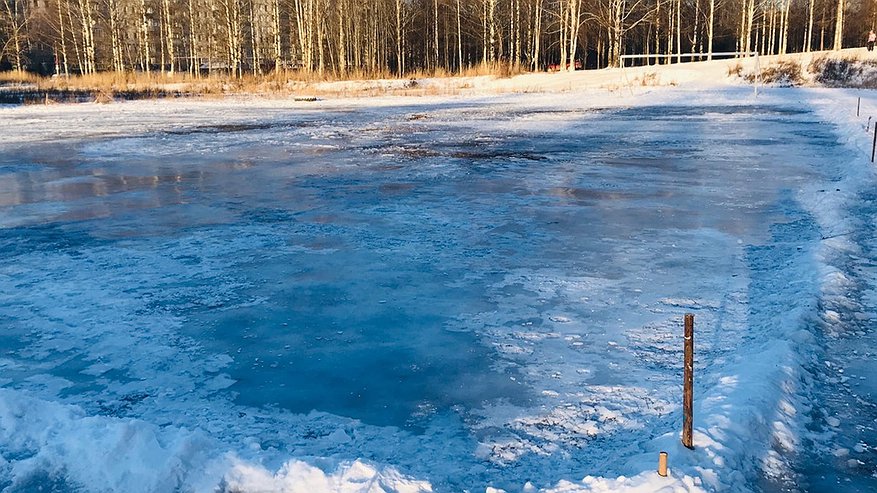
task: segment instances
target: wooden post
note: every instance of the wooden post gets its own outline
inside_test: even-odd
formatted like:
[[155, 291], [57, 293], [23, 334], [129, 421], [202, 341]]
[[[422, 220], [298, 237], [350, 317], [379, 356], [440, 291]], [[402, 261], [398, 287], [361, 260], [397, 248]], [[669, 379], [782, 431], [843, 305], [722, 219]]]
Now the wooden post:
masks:
[[693, 413], [694, 349], [694, 315], [689, 313], [684, 315], [684, 373], [683, 378], [684, 382], [683, 395], [683, 419], [682, 442], [685, 447], [693, 450]]
[[668, 454], [664, 451], [659, 452], [659, 461], [658, 468], [657, 473], [658, 471], [659, 476], [666, 477], [667, 475], [667, 470]]

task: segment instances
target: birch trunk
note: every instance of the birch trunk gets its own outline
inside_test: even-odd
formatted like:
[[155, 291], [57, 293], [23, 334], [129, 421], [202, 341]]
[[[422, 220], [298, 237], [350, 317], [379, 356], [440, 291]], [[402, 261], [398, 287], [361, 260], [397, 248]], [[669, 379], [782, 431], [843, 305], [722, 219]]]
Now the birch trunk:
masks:
[[521, 11], [520, 0], [515, 0], [515, 25], [516, 27], [514, 39], [514, 60], [516, 65], [520, 63], [523, 57], [522, 48], [521, 16]]
[[67, 7], [67, 12], [68, 24], [70, 27], [71, 39], [74, 48], [74, 52], [76, 56], [77, 66], [79, 69], [80, 73], [83, 73], [83, 68], [84, 64], [80, 48], [80, 43], [77, 39], [76, 34], [75, 24], [72, 12], [72, 8], [70, 6], [70, 0], [65, 0]]
[[461, 74], [463, 71], [462, 33], [461, 24], [461, 0], [457, 0], [456, 5], [457, 36], [457, 49], [458, 69]]
[[747, 17], [747, 23], [745, 35], [745, 46], [744, 51], [748, 52], [752, 51], [751, 48], [751, 35], [753, 24], [755, 8], [754, 0], [748, 0]]
[[570, 37], [569, 42], [570, 46], [568, 64], [567, 70], [571, 71], [575, 71], [575, 59], [578, 46], [577, 46], [580, 22], [579, 23], [580, 18], [581, 0], [570, 0]]
[[396, 45], [397, 65], [397, 76], [402, 77], [405, 72], [403, 37], [403, 11], [404, 5], [403, 0], [395, 0], [395, 13], [396, 17], [395, 30]]
[[175, 52], [174, 43], [173, 24], [171, 15], [170, 0], [162, 0], [163, 13], [164, 19], [165, 42], [167, 49], [167, 53], [169, 65], [168, 74], [173, 75], [175, 71]]
[[542, 27], [543, 7], [543, 0], [537, 0], [534, 14], [535, 16], [533, 34], [533, 40], [534, 44], [533, 51], [533, 71], [538, 70], [540, 66], [541, 48]]
[[[22, 19], [23, 15], [19, 15], [19, 10], [22, 4], [13, 0], [4, 0], [3, 5], [9, 26], [11, 41], [13, 45], [14, 54], [12, 52], [13, 64], [14, 69], [19, 72], [23, 71], [21, 43], [21, 33], [25, 24]], [[3, 56], [3, 51], [0, 51], [0, 56]]]
[[251, 68], [253, 75], [261, 74], [261, 24], [260, 19], [257, 18], [255, 11], [255, 0], [249, 0], [249, 18], [251, 42], [252, 67]]
[[714, 37], [715, 15], [715, 0], [710, 0], [709, 18], [708, 31], [708, 60], [712, 60], [712, 55], [714, 43]]
[[803, 49], [806, 53], [811, 51], [813, 28], [814, 20], [814, 14], [815, 0], [809, 0], [809, 9], [808, 23], [804, 38], [804, 47]]
[[434, 33], [433, 42], [433, 48], [434, 46], [433, 54], [434, 58], [433, 71], [437, 70], [440, 64], [440, 53], [439, 30], [439, 5], [438, 0], [434, 0], [433, 4], [434, 24], [433, 35]]
[[198, 76], [200, 72], [199, 68], [198, 52], [196, 30], [196, 21], [194, 4], [195, 0], [187, 0], [189, 28], [189, 70], [194, 77]]
[[699, 30], [700, 8], [700, 4], [699, 0], [695, 0], [695, 10], [693, 32], [692, 47], [696, 48], [698, 53], [702, 53], [702, 47], [699, 43]]
[[560, 6], [560, 14], [561, 24], [560, 31], [561, 35], [560, 44], [560, 57], [558, 71], [562, 71], [565, 70], [564, 64], [567, 62], [567, 49], [568, 45], [567, 41], [569, 16], [568, 10], [569, 0], [567, 0], [562, 4]]
[[780, 54], [783, 55], [787, 54], [788, 44], [789, 26], [790, 0], [785, 0], [784, 6], [782, 27], [782, 31], [780, 49]]
[[142, 58], [141, 65], [141, 69], [149, 75], [151, 66], [149, 39], [149, 22], [148, 13], [149, 13], [144, 0], [140, 0], [140, 34], [139, 38], [140, 42], [140, 50]]
[[339, 20], [338, 27], [339, 31], [337, 53], [338, 59], [337, 63], [339, 72], [342, 76], [346, 74], [348, 70], [347, 55], [348, 45], [346, 23], [348, 13], [346, 2], [345, 0], [337, 0], [338, 22]]
[[490, 50], [489, 61], [493, 63], [496, 59], [497, 37], [496, 14], [496, 4], [497, 0], [488, 0], [489, 5], [488, 14], [490, 38]]
[[57, 3], [60, 40], [62, 64], [65, 77], [69, 77], [69, 68], [67, 46], [66, 39], [65, 26], [61, 0], [58, 0]]
[[[85, 67], [85, 73], [96, 73], [95, 58], [94, 33], [94, 25], [91, 0], [79, 0], [81, 27]], [[18, 41], [18, 37], [16, 37], [16, 42]]]
[[677, 63], [681, 63], [681, 56], [682, 52], [681, 43], [682, 38], [681, 33], [681, 7], [682, 5], [681, 0], [677, 0], [676, 13], [676, 37]]

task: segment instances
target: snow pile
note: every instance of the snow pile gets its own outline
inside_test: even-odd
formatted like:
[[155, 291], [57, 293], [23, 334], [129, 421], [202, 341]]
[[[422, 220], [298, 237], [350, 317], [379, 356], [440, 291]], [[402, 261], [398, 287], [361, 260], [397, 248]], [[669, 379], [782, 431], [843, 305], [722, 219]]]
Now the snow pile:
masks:
[[101, 491], [125, 491], [133, 493], [150, 493], [162, 491], [208, 491], [217, 484], [223, 467], [211, 451], [217, 443], [202, 433], [163, 428], [137, 420], [88, 416], [79, 408], [31, 398], [22, 392], [0, 389], [0, 438], [3, 444], [2, 454], [5, 460], [0, 466], [0, 485], [15, 491], [27, 491], [29, 484], [38, 485], [48, 477], [64, 478], [69, 487]]
[[203, 432], [149, 424], [141, 420], [88, 416], [80, 408], [32, 398], [21, 392], [0, 389], [0, 441], [3, 445], [0, 467], [0, 488], [11, 491], [28, 491], [33, 488], [42, 488], [49, 477], [73, 490], [137, 493], [155, 493], [172, 491], [205, 492], [224, 491], [238, 493], [280, 492], [287, 493], [423, 493], [433, 491], [429, 483], [406, 477], [391, 467], [377, 468], [359, 460], [343, 464], [326, 460], [319, 461], [321, 468], [299, 460], [289, 460], [275, 473], [256, 463], [248, 462], [225, 450], [226, 446]]
[[247, 493], [270, 492], [297, 493], [425, 493], [434, 491], [427, 482], [406, 478], [390, 467], [378, 469], [359, 460], [338, 466], [334, 472], [327, 474], [322, 470], [300, 461], [292, 460], [283, 465], [277, 472], [273, 473], [262, 467], [235, 461], [223, 481], [223, 489], [228, 492]]
[[562, 481], [555, 486], [541, 491], [545, 493], [690, 493], [696, 493], [708, 491], [701, 486], [698, 478], [687, 476], [677, 478], [670, 472], [666, 478], [659, 477], [655, 472], [651, 471], [629, 478], [623, 476], [613, 479], [586, 476], [581, 482], [575, 483], [567, 481]]

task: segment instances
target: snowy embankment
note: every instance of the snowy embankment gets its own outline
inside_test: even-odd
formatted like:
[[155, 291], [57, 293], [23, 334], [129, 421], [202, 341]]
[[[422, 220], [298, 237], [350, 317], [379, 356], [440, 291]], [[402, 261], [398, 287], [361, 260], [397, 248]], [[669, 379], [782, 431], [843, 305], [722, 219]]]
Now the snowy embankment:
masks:
[[[608, 231], [600, 240], [621, 265], [634, 264], [620, 278], [580, 275], [542, 266], [509, 270], [492, 283], [494, 310], [472, 307], [465, 315], [481, 338], [503, 355], [502, 365], [519, 367], [516, 374], [541, 394], [530, 409], [498, 400], [461, 418], [479, 441], [463, 473], [492, 484], [491, 473], [532, 457], [572, 457], [582, 468], [577, 475], [531, 477], [532, 468], [496, 484], [509, 490], [558, 492], [749, 491], [766, 482], [795, 481], [793, 466], [811, 405], [812, 382], [806, 368], [820, 355], [820, 327], [837, 315], [829, 307], [843, 306], [848, 279], [830, 264], [833, 251], [853, 249], [844, 233], [858, 226], [844, 212], [860, 188], [874, 182], [863, 148], [868, 144], [860, 122], [851, 118], [856, 98], [846, 91], [769, 90], [754, 100], [749, 88], [725, 86], [726, 68], [717, 61], [701, 70], [679, 65], [660, 75], [682, 87], [625, 87], [620, 72], [534, 76], [494, 84], [514, 84], [522, 92], [543, 88], [566, 91], [563, 103], [551, 95], [486, 98], [476, 104], [493, 112], [468, 130], [481, 134], [538, 130], [578, 139], [577, 127], [595, 109], [763, 107], [815, 115], [832, 124], [844, 145], [834, 149], [835, 161], [807, 163], [825, 175], [809, 174], [810, 184], [794, 176], [777, 186], [780, 219], [755, 210], [755, 218], [773, 217], [762, 234], [740, 232], [743, 226], [674, 227], [663, 252], [652, 252], [653, 245], [617, 245]], [[444, 459], [441, 431], [417, 437], [316, 412], [306, 416], [241, 406], [231, 397], [216, 397], [232, 383], [225, 372], [231, 358], [181, 335], [183, 318], [169, 313], [140, 319], [162, 295], [151, 291], [144, 302], [139, 287], [179, 289], [156, 281], [184, 264], [162, 255], [212, 249], [221, 254], [178, 284], [208, 279], [214, 300], [199, 300], [212, 307], [227, 307], [235, 292], [248, 287], [213, 276], [231, 258], [250, 256], [253, 246], [282, 249], [268, 225], [218, 239], [206, 234], [168, 240], [164, 254], [153, 254], [135, 243], [124, 246], [125, 263], [102, 246], [58, 260], [52, 254], [23, 252], [19, 263], [0, 269], [3, 315], [34, 323], [0, 361], [7, 388], [0, 390], [0, 487], [13, 493], [51, 485], [63, 490], [147, 492], [220, 490], [231, 492], [433, 491], [429, 475], [451, 477], [464, 467]], [[284, 102], [259, 101], [226, 103], [134, 103], [105, 107], [19, 108], [2, 110], [3, 150], [25, 142], [36, 144], [100, 138], [110, 142], [130, 135], [214, 125], [256, 124], [277, 114], [303, 112], [319, 121], [315, 108]], [[320, 102], [319, 111], [366, 112], [405, 122], [407, 131], [443, 129], [474, 113], [454, 113], [467, 98], [386, 99]], [[696, 311], [703, 351], [698, 353], [694, 451], [685, 450], [678, 441], [677, 314]], [[14, 191], [1, 185], [0, 229], [31, 225], [78, 213], [60, 198], [32, 207], [13, 209]], [[636, 192], [622, 189], [598, 194], [573, 187], [566, 172], [524, 180], [539, 192], [550, 182], [552, 200], [578, 198], [607, 200], [606, 215]], [[758, 188], [759, 169], [719, 175], [719, 182], [696, 174], [695, 186], [739, 179], [728, 191], [714, 190], [734, 213], [747, 215], [749, 187]], [[685, 148], [687, 135], [666, 131], [659, 117], [652, 126], [621, 120], [607, 135], [643, 133]], [[734, 128], [740, 121], [715, 110], [712, 118], [756, 144], [776, 138]], [[109, 167], [138, 152], [136, 140], [108, 159], [100, 143], [88, 149]], [[84, 399], [99, 397], [101, 385], [122, 397], [98, 409]], [[660, 449], [670, 453], [670, 476], [661, 479], [654, 471]], [[341, 137], [352, 140], [378, 126], [369, 116]], [[312, 134], [314, 157], [329, 147], [318, 140], [335, 131], [333, 123]], [[174, 159], [174, 134], [148, 141]], [[437, 108], [436, 124], [408, 117], [409, 112]], [[543, 106], [575, 115], [552, 120], [532, 110]], [[21, 284], [54, 288], [21, 299]], [[39, 271], [41, 266], [62, 270], [68, 286]], [[509, 229], [511, 252], [530, 233]], [[612, 385], [609, 374], [630, 372], [630, 385]], [[623, 366], [639, 359], [656, 366], [654, 373]], [[734, 162], [719, 149], [707, 149], [702, 159], [718, 157]], [[452, 213], [426, 219], [464, 224]], [[600, 333], [593, 325], [621, 326], [619, 333]], [[710, 246], [680, 252], [682, 240]], [[51, 360], [55, 352], [75, 354], [61, 365]], [[81, 385], [71, 373], [95, 376], [95, 382]], [[695, 272], [702, 280], [677, 279], [679, 272]], [[120, 281], [131, 284], [125, 294], [113, 291]], [[553, 301], [546, 309], [532, 302], [532, 297]], [[613, 91], [577, 91], [582, 87], [610, 87]], [[668, 258], [681, 265], [674, 267], [654, 267]], [[697, 205], [678, 214], [697, 217]], [[598, 314], [589, 322], [580, 305]], [[642, 212], [618, 212], [617, 221]], [[57, 181], [58, 189], [80, 183]], [[309, 435], [297, 442], [285, 435]], [[535, 141], [531, 153], [546, 143]]]

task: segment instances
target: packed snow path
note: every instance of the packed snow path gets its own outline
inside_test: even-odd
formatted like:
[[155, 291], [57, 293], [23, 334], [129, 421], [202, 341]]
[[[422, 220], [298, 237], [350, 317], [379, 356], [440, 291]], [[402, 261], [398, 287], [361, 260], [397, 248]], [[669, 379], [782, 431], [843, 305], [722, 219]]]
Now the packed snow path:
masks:
[[[788, 487], [804, 479], [802, 446], [820, 383], [812, 377], [823, 346], [827, 278], [834, 279], [823, 239], [841, 233], [852, 182], [874, 179], [862, 170], [852, 181], [844, 169], [860, 158], [800, 93], [779, 90], [755, 100], [748, 90], [725, 89], [712, 94], [673, 92], [590, 99], [551, 95], [329, 102], [145, 103], [0, 110], [0, 384], [0, 487], [12, 493], [47, 486], [63, 491], [210, 491], [220, 483], [231, 491], [307, 491], [375, 486], [388, 491], [456, 491], [621, 488], [626, 482], [581, 481], [583, 476], [636, 476], [648, 484], [659, 450], [670, 450], [672, 477], [656, 482], [684, 489], [753, 490]], [[696, 452], [680, 448], [681, 314], [697, 314]], [[867, 443], [855, 459], [873, 465]]]

